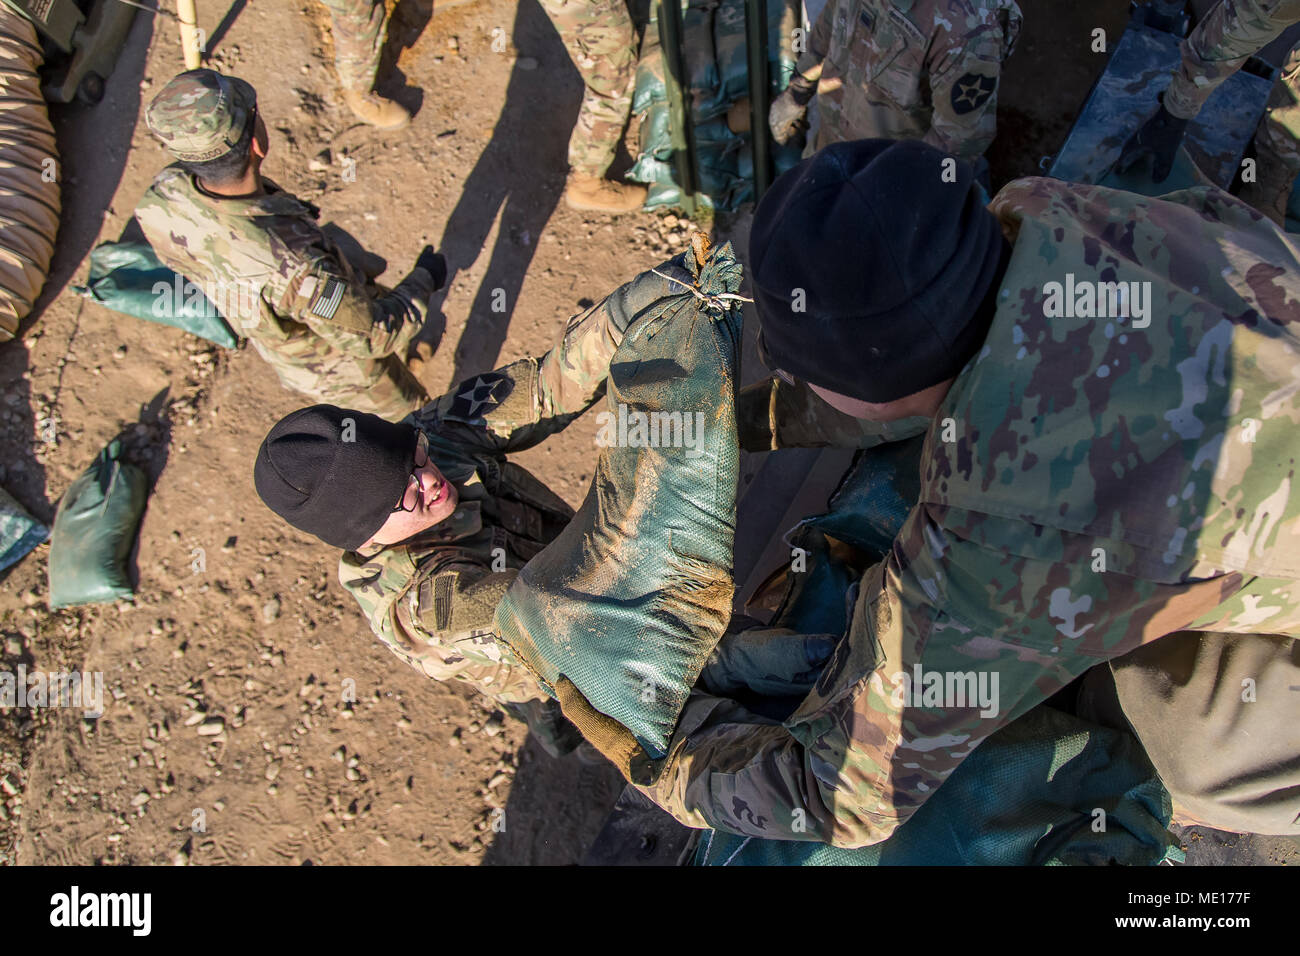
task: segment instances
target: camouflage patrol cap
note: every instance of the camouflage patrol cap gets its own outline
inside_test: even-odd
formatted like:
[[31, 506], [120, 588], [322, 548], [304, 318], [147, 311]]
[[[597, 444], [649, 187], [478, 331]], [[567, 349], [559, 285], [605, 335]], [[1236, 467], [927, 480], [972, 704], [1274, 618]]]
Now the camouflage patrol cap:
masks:
[[222, 157], [237, 145], [255, 111], [257, 96], [253, 87], [239, 78], [222, 74], [210, 69], [197, 69], [178, 74], [153, 98], [146, 112], [146, 122], [153, 133], [178, 160], [189, 162], [204, 162]]

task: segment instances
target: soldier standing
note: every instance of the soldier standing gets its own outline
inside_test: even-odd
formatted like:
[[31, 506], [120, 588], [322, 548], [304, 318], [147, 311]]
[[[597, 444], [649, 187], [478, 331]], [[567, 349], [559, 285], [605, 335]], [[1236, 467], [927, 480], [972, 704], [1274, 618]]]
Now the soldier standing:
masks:
[[[1167, 179], [1187, 125], [1218, 86], [1289, 27], [1300, 21], [1300, 0], [1221, 0], [1183, 41], [1181, 48], [1182, 61], [1167, 90], [1161, 95], [1159, 111], [1128, 141], [1116, 167], [1123, 171], [1149, 155], [1153, 158], [1153, 180], [1158, 183]], [[1300, 174], [1300, 44], [1289, 51], [1254, 138], [1257, 157], [1257, 181], [1243, 183], [1241, 197], [1280, 226], [1285, 226], [1286, 210], [1294, 181]]]
[[647, 187], [637, 184], [617, 183], [605, 178], [630, 117], [637, 56], [637, 34], [625, 0], [539, 0], [565, 45], [585, 87], [578, 118], [569, 143], [569, 173], [564, 198], [569, 207], [582, 211], [620, 213], [639, 209], [647, 196]]
[[996, 134], [996, 92], [1003, 61], [1012, 53], [1021, 27], [1021, 11], [1013, 0], [828, 0], [796, 65], [789, 87], [773, 101], [768, 118], [776, 142], [786, 144], [805, 129], [809, 103], [816, 97], [819, 125], [814, 143], [810, 143], [805, 155], [833, 143], [865, 138], [920, 139], [948, 153], [973, 161], [984, 153]]
[[178, 161], [157, 176], [137, 207], [135, 218], [163, 263], [203, 287], [225, 317], [242, 332], [277, 373], [284, 387], [319, 400], [338, 401], [395, 421], [424, 403], [425, 391], [400, 358], [425, 320], [429, 298], [446, 277], [442, 258], [426, 246], [411, 273], [393, 290], [384, 293], [373, 285], [372, 263], [351, 264], [316, 224], [319, 210], [289, 194], [259, 172], [269, 147], [266, 128], [257, 112], [256, 91], [243, 80], [204, 69], [182, 73], [168, 83], [150, 103], [145, 117], [149, 127]]
[[394, 129], [406, 126], [410, 120], [410, 113], [398, 104], [373, 92], [386, 32], [386, 13], [383, 0], [320, 0], [331, 16], [336, 70], [346, 104], [360, 120], [381, 129]]
[[[697, 691], [687, 703], [660, 774], [642, 790], [685, 824], [762, 837], [862, 846], [888, 838], [984, 739], [1100, 663], [1101, 673], [1181, 811], [1212, 827], [1296, 835], [1300, 813], [1300, 752], [1294, 718], [1300, 669], [1300, 502], [1291, 477], [1300, 446], [1293, 424], [1300, 412], [1300, 340], [1294, 303], [1300, 300], [1300, 247], [1243, 203], [1209, 185], [1158, 198], [1040, 178], [1015, 180], [986, 206], [970, 164], [958, 162], [958, 183], [941, 181], [946, 155], [922, 143], [871, 140], [831, 145], [777, 180], [756, 211], [751, 237], [751, 275], [764, 350], [778, 371], [777, 392], [811, 392], [802, 403], [772, 397], [771, 444], [816, 446], [853, 434], [846, 417], [889, 425], [922, 422], [921, 495], [888, 554], [858, 582], [850, 624], [812, 692], [782, 725], [751, 715], [731, 700]], [[814, 395], [823, 400], [829, 429], [809, 413]], [[863, 427], [853, 443], [866, 448], [883, 437]]]

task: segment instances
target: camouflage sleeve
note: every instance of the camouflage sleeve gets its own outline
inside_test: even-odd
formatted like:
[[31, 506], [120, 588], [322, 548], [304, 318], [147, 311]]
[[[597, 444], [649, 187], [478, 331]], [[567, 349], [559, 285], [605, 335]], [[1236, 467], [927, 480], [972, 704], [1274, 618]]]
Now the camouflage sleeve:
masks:
[[891, 422], [878, 422], [855, 418], [833, 408], [802, 383], [792, 386], [776, 377], [746, 387], [739, 392], [737, 403], [737, 421], [740, 445], [745, 451], [759, 452], [798, 447], [870, 448], [880, 444], [902, 440], [925, 432], [932, 421], [919, 415]]
[[[850, 627], [801, 708], [781, 726], [756, 718], [731, 700], [697, 692], [687, 704], [659, 776], [641, 791], [685, 824], [762, 837], [861, 846], [887, 839], [986, 737], [1047, 698], [1095, 664], [1184, 626], [1218, 602], [1227, 584], [1219, 578], [1172, 587], [1090, 570], [1086, 535], [1067, 548], [1061, 560], [1032, 560], [948, 533], [921, 507], [910, 516], [889, 556], [864, 575]], [[994, 534], [1014, 535], [1011, 523], [979, 516]]]
[[995, 11], [970, 23], [960, 22], [941, 27], [930, 47], [935, 51], [929, 58], [929, 77], [932, 107], [931, 128], [922, 140], [941, 150], [962, 159], [975, 160], [985, 152], [996, 135], [997, 94], [1002, 64], [1013, 48], [1020, 29], [1020, 11], [1013, 5], [1010, 10]]
[[339, 256], [327, 253], [307, 258], [279, 292], [276, 313], [312, 328], [317, 335], [342, 352], [360, 358], [378, 358], [394, 353], [403, 354], [425, 320], [434, 286], [433, 277], [422, 268], [415, 268], [395, 289], [383, 294], [373, 294]]
[[1204, 103], [1218, 86], [1290, 25], [1300, 20], [1300, 0], [1221, 0], [1184, 40], [1181, 46], [1182, 62], [1164, 96], [1164, 106], [1173, 116], [1189, 119], [1195, 117]]
[[[665, 296], [683, 291], [652, 270], [636, 277], [584, 312], [570, 319], [557, 343], [540, 358], [525, 358], [497, 370], [468, 378], [415, 414], [416, 425], [468, 445], [500, 453], [510, 453], [531, 447], [567, 426], [603, 395], [609, 364], [627, 328], [637, 315]], [[659, 273], [690, 277], [679, 264], [680, 257], [656, 267]]]
[[[546, 697], [532, 676], [516, 662], [509, 648], [494, 638], [493, 622], [494, 608], [518, 571], [491, 572], [476, 563], [432, 561], [410, 578], [387, 554], [388, 561], [372, 563], [355, 554], [344, 554], [339, 568], [340, 582], [359, 602], [375, 635], [395, 656], [424, 675], [440, 681], [459, 680], [469, 684], [501, 704], [517, 703]], [[395, 600], [386, 587], [395, 573], [402, 579]]]

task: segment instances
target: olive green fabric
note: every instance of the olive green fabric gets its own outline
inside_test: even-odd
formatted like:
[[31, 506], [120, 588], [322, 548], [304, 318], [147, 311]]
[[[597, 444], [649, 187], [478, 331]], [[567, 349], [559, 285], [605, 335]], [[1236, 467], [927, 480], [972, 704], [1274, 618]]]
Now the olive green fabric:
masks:
[[[610, 364], [604, 416], [597, 416], [603, 447], [587, 499], [563, 532], [523, 568], [496, 611], [497, 632], [554, 697], [562, 676], [568, 678], [592, 708], [623, 726], [631, 736], [608, 744], [626, 765], [629, 739], [634, 736], [650, 759], [661, 756], [692, 686], [728, 624], [733, 593], [732, 560], [739, 453], [735, 420], [735, 395], [741, 316], [734, 297], [742, 272], [728, 244], [699, 265], [693, 255], [684, 257], [696, 284], [661, 298], [633, 318]], [[592, 723], [591, 713], [564, 713], [581, 728]]]
[[52, 609], [113, 601], [133, 596], [127, 570], [127, 564], [147, 495], [147, 476], [138, 468], [120, 461], [121, 445], [115, 440], [102, 450], [88, 470], [76, 479], [64, 494], [55, 516], [49, 558], [49, 602]]
[[237, 336], [198, 286], [189, 282], [162, 263], [148, 243], [140, 241], [105, 242], [91, 251], [89, 274], [86, 286], [76, 287], [77, 291], [107, 308], [130, 316], [179, 328], [228, 348], [237, 346]]

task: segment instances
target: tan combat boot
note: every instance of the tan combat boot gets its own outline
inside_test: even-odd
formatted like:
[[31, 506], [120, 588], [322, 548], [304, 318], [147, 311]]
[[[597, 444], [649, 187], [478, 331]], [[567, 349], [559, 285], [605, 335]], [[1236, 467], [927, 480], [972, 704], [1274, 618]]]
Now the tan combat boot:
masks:
[[363, 92], [344, 88], [343, 93], [345, 102], [350, 109], [361, 121], [378, 129], [397, 129], [407, 126], [412, 116], [407, 110], [395, 102], [371, 92]]
[[570, 172], [564, 196], [567, 205], [574, 210], [615, 214], [633, 211], [642, 207], [649, 191], [645, 185], [616, 183], [597, 176]]

